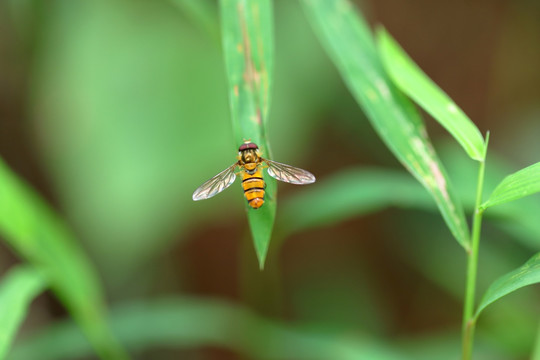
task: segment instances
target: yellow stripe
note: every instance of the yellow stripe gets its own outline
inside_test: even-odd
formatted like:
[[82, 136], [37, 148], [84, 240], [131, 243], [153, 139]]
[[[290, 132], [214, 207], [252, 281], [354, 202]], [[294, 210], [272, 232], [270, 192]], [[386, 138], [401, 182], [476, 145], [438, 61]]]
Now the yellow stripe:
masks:
[[250, 179], [256, 177], [263, 178], [262, 172], [261, 172], [260, 168], [253, 174], [249, 174], [245, 171], [243, 171], [242, 180]]
[[245, 196], [248, 201], [249, 201], [255, 198], [264, 198], [264, 194], [265, 194], [264, 190], [249, 190], [245, 192]]
[[246, 191], [253, 188], [264, 188], [265, 186], [265, 184], [263, 180], [257, 179], [249, 179], [242, 183], [242, 184], [244, 191]]

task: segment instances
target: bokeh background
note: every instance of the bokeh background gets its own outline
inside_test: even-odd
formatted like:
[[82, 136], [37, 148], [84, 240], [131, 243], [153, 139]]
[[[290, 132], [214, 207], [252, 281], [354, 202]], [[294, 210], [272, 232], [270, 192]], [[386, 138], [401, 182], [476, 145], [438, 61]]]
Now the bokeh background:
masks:
[[[211, 200], [195, 203], [190, 199], [194, 188], [232, 163], [238, 146], [233, 140], [220, 38], [217, 3], [209, 0], [203, 14], [182, 1], [118, 0], [113, 1], [31, 0], [1, 0], [0, 5], [0, 154], [10, 167], [36, 189], [61, 214], [98, 269], [111, 309], [128, 301], [176, 296], [194, 296], [236, 304], [272, 321], [360, 338], [364, 335], [421, 358], [457, 358], [466, 258], [436, 211], [384, 207], [375, 213], [340, 219], [306, 229], [271, 244], [266, 269], [260, 273], [248, 230], [241, 188], [238, 184]], [[540, 5], [537, 0], [488, 1], [377, 0], [356, 2], [371, 24], [382, 24], [431, 78], [455, 100], [483, 132], [491, 131], [488, 165], [487, 192], [507, 174], [540, 160]], [[319, 44], [297, 1], [275, 0], [275, 77], [268, 128], [274, 159], [310, 170], [318, 177], [317, 187], [348, 169], [379, 168], [406, 172], [377, 137]], [[480, 319], [477, 344], [485, 359], [525, 359], [531, 354], [540, 317], [538, 287], [522, 289], [490, 307]], [[531, 229], [500, 227], [506, 220], [488, 216], [485, 222], [480, 257], [480, 295], [493, 279], [525, 262], [540, 246], [540, 234]], [[424, 115], [431, 138], [466, 205], [476, 184], [475, 165], [434, 121]], [[133, 354], [141, 359], [250, 359], [220, 345], [196, 346], [155, 346]], [[53, 295], [46, 293], [34, 302], [19, 338], [23, 339], [68, 316]], [[280, 232], [280, 207], [298, 201], [307, 188], [280, 184], [276, 230]], [[9, 248], [0, 243], [0, 273], [20, 262]], [[519, 202], [533, 220], [540, 201], [537, 196]]]

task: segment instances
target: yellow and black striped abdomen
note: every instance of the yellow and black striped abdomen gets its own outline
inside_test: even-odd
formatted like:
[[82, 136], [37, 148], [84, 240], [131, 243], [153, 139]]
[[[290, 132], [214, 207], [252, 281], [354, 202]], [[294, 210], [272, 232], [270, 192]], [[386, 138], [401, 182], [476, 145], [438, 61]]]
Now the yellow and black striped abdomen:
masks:
[[264, 203], [265, 187], [265, 183], [260, 168], [255, 168], [251, 174], [245, 169], [243, 173], [242, 186], [244, 190], [245, 196], [249, 204], [252, 208], [257, 209], [261, 207]]

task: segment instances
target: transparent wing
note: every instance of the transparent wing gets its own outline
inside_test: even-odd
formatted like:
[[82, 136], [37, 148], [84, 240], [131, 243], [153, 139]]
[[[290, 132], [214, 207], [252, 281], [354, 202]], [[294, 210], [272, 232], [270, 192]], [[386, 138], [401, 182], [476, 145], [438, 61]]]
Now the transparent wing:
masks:
[[235, 181], [236, 177], [234, 171], [237, 166], [237, 162], [204, 183], [198, 188], [194, 192], [192, 197], [194, 201], [204, 200], [212, 197], [221, 192], [227, 188]]
[[310, 184], [315, 182], [316, 180], [315, 176], [309, 172], [305, 170], [281, 163], [270, 160], [264, 159], [264, 161], [268, 166], [268, 174], [278, 180], [289, 183], [294, 184]]

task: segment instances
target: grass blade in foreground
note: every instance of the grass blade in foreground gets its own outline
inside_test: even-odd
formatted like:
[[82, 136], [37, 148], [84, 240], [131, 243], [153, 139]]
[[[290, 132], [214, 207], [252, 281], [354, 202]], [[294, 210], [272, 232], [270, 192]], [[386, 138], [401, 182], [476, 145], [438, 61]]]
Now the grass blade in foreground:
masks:
[[[270, 151], [265, 129], [269, 106], [274, 52], [273, 47], [272, 24], [272, 9], [270, 0], [220, 0], [223, 43], [223, 47], [228, 78], [229, 97], [236, 145], [236, 149], [241, 145], [244, 139], [252, 141], [257, 144], [265, 157], [271, 158]], [[266, 186], [265, 204], [259, 210], [254, 210], [246, 204], [248, 218], [260, 267], [263, 268], [273, 228], [276, 210], [277, 190], [276, 180], [271, 177], [264, 170], [264, 179]]]
[[10, 271], [2, 280], [0, 284], [0, 359], [4, 359], [15, 337], [17, 330], [24, 319], [31, 301], [44, 290], [47, 284], [45, 276], [40, 272], [30, 267], [25, 267], [19, 266]]
[[[339, 332], [335, 334], [323, 333], [304, 328], [290, 326], [263, 318], [247, 309], [221, 301], [198, 298], [168, 298], [145, 303], [133, 303], [111, 311], [111, 325], [118, 337], [126, 346], [134, 351], [143, 351], [148, 349], [169, 347], [186, 349], [207, 346], [217, 347], [231, 350], [251, 359], [267, 359], [280, 360], [299, 359], [322, 360], [334, 359], [347, 360], [367, 359], [388, 360], [406, 360], [410, 358], [395, 351], [386, 344], [381, 344], [367, 337], [345, 337]], [[40, 334], [19, 344], [12, 353], [12, 360], [38, 359], [43, 360], [69, 359], [85, 357], [91, 352], [88, 344], [71, 322], [65, 322], [44, 331]]]
[[463, 210], [451, 186], [443, 168], [427, 136], [424, 124], [414, 106], [388, 79], [381, 62], [370, 30], [349, 1], [345, 0], [328, 1], [324, 0], [303, 0], [304, 7], [315, 31], [340, 72], [342, 77], [380, 136], [393, 153], [412, 174], [427, 188], [434, 198], [446, 222], [455, 238], [465, 249], [469, 248], [469, 233]]
[[530, 166], [510, 175], [503, 179], [501, 183], [497, 186], [486, 202], [481, 207], [485, 209], [492, 206], [501, 204], [522, 198], [535, 193], [540, 192], [540, 163], [535, 164]]
[[451, 133], [453, 137], [457, 140], [472, 159], [480, 161], [484, 160], [485, 147], [483, 138], [479, 130], [463, 111], [455, 104], [449, 96], [445, 93], [416, 65], [391, 36], [382, 28], [378, 33], [378, 43], [382, 61], [388, 73], [396, 85], [424, 109], [445, 128]]
[[475, 314], [475, 318], [477, 318], [483, 309], [500, 298], [525, 286], [537, 283], [540, 283], [540, 253], [536, 253], [529, 261], [519, 268], [499, 278], [488, 288], [481, 301]]
[[73, 237], [55, 214], [39, 196], [22, 182], [0, 159], [0, 232], [9, 245], [21, 256], [47, 275], [52, 289], [84, 331], [101, 357], [108, 358], [122, 359], [126, 357], [123, 351], [113, 338], [105, 321], [103, 294], [94, 270], [82, 250], [77, 245]]

